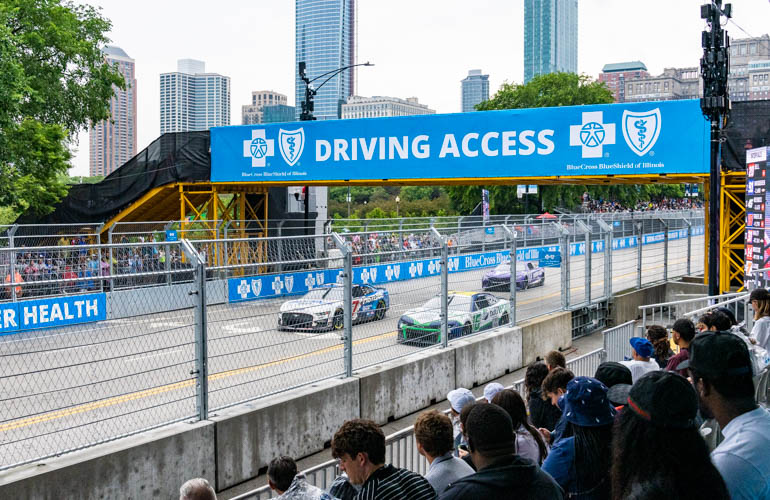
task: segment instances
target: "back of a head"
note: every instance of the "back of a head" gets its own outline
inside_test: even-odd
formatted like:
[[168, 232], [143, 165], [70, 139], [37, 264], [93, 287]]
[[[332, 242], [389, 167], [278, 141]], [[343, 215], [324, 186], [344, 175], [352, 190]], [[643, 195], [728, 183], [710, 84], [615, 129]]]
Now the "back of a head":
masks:
[[646, 336], [653, 344], [657, 341], [664, 339], [668, 340], [668, 333], [665, 327], [658, 325], [651, 325], [647, 327]]
[[529, 365], [527, 368], [525, 376], [525, 386], [528, 392], [534, 390], [540, 390], [544, 379], [545, 379], [549, 372], [545, 363], [540, 360]]
[[712, 324], [716, 329], [718, 331], [729, 331], [732, 326], [729, 317], [722, 312], [717, 310], [712, 313]]
[[690, 342], [694, 339], [696, 332], [695, 327], [692, 321], [686, 318], [682, 318], [675, 321], [672, 327], [672, 330], [678, 333], [685, 342]]
[[567, 384], [574, 378], [574, 374], [570, 371], [564, 368], [559, 367], [552, 370], [546, 377], [543, 382], [542, 387], [543, 394], [546, 395], [549, 393], [556, 393], [558, 389], [566, 390]]
[[459, 415], [459, 418], [462, 429], [465, 430], [468, 416], [473, 407], [483, 403], [473, 402], [465, 405]]
[[594, 377], [606, 386], [610, 388], [618, 384], [623, 384], [632, 385], [633, 383], [631, 370], [628, 367], [618, 362], [607, 361], [600, 364], [595, 373]]
[[560, 352], [556, 350], [552, 350], [546, 354], [545, 358], [545, 362], [551, 370], [555, 369], [557, 367], [566, 368], [566, 359], [564, 355]]
[[470, 451], [478, 453], [486, 457], [499, 457], [515, 453], [515, 438], [511, 419], [505, 410], [494, 404], [479, 404], [474, 406], [468, 415], [465, 430]]
[[417, 441], [427, 453], [434, 457], [439, 457], [451, 451], [454, 444], [452, 422], [447, 416], [435, 410], [422, 413], [417, 419], [414, 425], [414, 434]]
[[267, 473], [268, 477], [279, 491], [287, 491], [298, 472], [296, 463], [291, 457], [285, 456], [273, 458], [269, 465]]
[[730, 326], [734, 326], [738, 324], [738, 323], [735, 316], [733, 312], [729, 309], [725, 307], [720, 307], [716, 309], [716, 311], [726, 316], [730, 322]]
[[364, 419], [354, 419], [345, 422], [335, 434], [331, 444], [333, 458], [342, 458], [346, 453], [353, 459], [360, 453], [366, 453], [370, 462], [376, 465], [384, 464], [385, 459], [385, 437], [383, 432], [373, 421]]
[[217, 498], [216, 493], [207, 480], [202, 478], [195, 478], [187, 481], [180, 487], [180, 500], [216, 500]]
[[505, 410], [511, 418], [514, 430], [518, 429], [522, 425], [527, 421], [527, 411], [525, 403], [522, 397], [515, 391], [510, 389], [506, 389], [496, 394], [491, 402]]

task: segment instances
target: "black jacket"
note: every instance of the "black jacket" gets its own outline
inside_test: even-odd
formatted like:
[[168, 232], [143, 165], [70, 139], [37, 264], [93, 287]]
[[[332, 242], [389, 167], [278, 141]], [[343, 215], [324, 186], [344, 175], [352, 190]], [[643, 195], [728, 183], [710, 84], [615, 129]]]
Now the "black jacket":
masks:
[[539, 389], [534, 389], [529, 394], [528, 401], [528, 405], [530, 417], [530, 421], [535, 428], [545, 428], [549, 430], [554, 430], [557, 422], [561, 416], [561, 410], [547, 401], [543, 400]]
[[449, 485], [439, 497], [440, 500], [482, 499], [487, 500], [530, 499], [560, 500], [564, 498], [563, 491], [553, 478], [531, 461], [516, 455], [511, 455], [474, 474], [460, 479]]

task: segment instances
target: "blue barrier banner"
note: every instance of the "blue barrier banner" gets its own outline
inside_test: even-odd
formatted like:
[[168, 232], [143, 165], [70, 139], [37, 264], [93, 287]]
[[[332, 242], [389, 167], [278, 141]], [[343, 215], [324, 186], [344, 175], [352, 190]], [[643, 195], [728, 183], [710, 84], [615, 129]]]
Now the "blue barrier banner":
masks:
[[106, 297], [104, 293], [67, 296], [0, 304], [0, 335], [15, 333], [27, 330], [56, 327], [95, 321], [102, 321], [106, 319]]
[[702, 115], [698, 100], [652, 102], [509, 110], [383, 118], [332, 120], [277, 124], [217, 127], [211, 128], [211, 182], [274, 182], [281, 183], [315, 181], [380, 180], [502, 179], [536, 177], [601, 175], [642, 175], [666, 173], [708, 173], [709, 124]]
[[[237, 302], [265, 298], [273, 298], [303, 294], [324, 284], [341, 283], [342, 268], [334, 268], [325, 270], [303, 271], [290, 273], [263, 275], [240, 278], [232, 278], [228, 280], [228, 302]], [[437, 276], [441, 273], [440, 258], [433, 258], [402, 262], [366, 265], [353, 267], [353, 284], [381, 285], [393, 282]], [[453, 273], [493, 267], [508, 261], [510, 251], [497, 251], [448, 257], [448, 272]], [[560, 245], [517, 248], [516, 257], [517, 261], [538, 261], [541, 267], [559, 267], [561, 263]], [[636, 246], [636, 237], [614, 238], [613, 249], [631, 248]], [[585, 242], [570, 244], [570, 256], [585, 255]], [[645, 235], [644, 245], [662, 242], [664, 232]], [[604, 240], [591, 241], [592, 253], [604, 253], [605, 244]], [[686, 230], [671, 230], [670, 239], [686, 237]]]

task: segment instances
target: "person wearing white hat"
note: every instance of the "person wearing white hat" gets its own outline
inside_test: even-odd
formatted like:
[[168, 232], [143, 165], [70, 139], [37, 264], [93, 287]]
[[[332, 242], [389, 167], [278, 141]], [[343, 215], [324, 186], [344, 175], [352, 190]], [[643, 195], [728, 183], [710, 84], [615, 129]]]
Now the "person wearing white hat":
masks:
[[487, 402], [491, 403], [493, 398], [496, 394], [504, 389], [503, 385], [497, 382], [493, 382], [486, 385], [483, 392], [483, 395]]
[[451, 391], [447, 394], [447, 399], [450, 404], [450, 417], [452, 421], [453, 427], [454, 446], [456, 451], [458, 446], [462, 443], [462, 432], [461, 432], [459, 415], [465, 405], [476, 402], [475, 398], [470, 390], [463, 388], [458, 388]]

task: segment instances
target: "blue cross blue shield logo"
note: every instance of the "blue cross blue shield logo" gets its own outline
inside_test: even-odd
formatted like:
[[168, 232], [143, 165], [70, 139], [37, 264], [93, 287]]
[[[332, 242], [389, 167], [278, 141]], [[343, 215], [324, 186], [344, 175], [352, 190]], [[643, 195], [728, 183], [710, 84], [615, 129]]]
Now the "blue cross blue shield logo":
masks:
[[280, 151], [283, 158], [289, 166], [295, 165], [300, 158], [304, 147], [304, 129], [288, 130], [279, 129], [279, 139]]
[[622, 119], [622, 128], [624, 137], [626, 142], [633, 152], [639, 156], [643, 156], [649, 152], [655, 144], [659, 136], [661, 127], [661, 119], [660, 108], [644, 112], [638, 112], [624, 111]]

